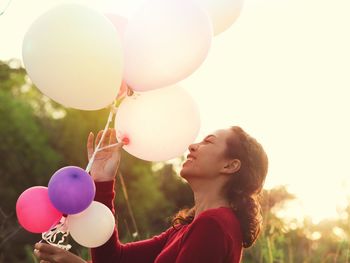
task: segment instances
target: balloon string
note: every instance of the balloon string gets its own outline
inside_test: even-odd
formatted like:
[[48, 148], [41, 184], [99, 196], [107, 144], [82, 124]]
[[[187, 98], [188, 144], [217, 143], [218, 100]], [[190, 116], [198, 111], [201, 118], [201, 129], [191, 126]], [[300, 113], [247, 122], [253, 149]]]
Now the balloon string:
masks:
[[[64, 216], [59, 223], [52, 225], [49, 231], [42, 233], [42, 239], [38, 243], [45, 241], [49, 244], [60, 248], [66, 250], [70, 250], [72, 246], [69, 244], [63, 244], [69, 235], [69, 231], [67, 229], [66, 223], [66, 219]], [[97, 152], [102, 150], [116, 146], [118, 143], [114, 144], [101, 148], [100, 147], [101, 143], [103, 140], [110, 124], [112, 122], [113, 118], [116, 113], [117, 109], [116, 104], [118, 102], [120, 103], [125, 97], [125, 96], [118, 101], [116, 100], [111, 104], [111, 109], [104, 129], [100, 140], [92, 155], [86, 168], [86, 172], [89, 173], [95, 159]], [[61, 239], [56, 243], [57, 236], [62, 233]]]
[[112, 121], [113, 117], [116, 113], [116, 109], [117, 109], [115, 106], [116, 101], [115, 100], [111, 106], [111, 108], [107, 122], [104, 129], [100, 140], [96, 148], [95, 149], [93, 154], [89, 161], [89, 162], [86, 168], [86, 172], [88, 173], [90, 172], [97, 153], [99, 151], [103, 149], [99, 149], [102, 142], [108, 129], [110, 124]]
[[126, 186], [124, 178], [121, 172], [120, 171], [118, 172], [122, 188], [124, 197], [126, 202], [128, 211], [130, 216], [132, 220], [132, 222], [135, 232], [133, 232], [132, 237], [136, 239], [140, 238], [139, 237], [139, 233], [137, 225], [132, 208], [131, 207], [129, 200]]
[[[42, 239], [38, 242], [40, 243], [45, 240], [48, 244], [58, 247], [65, 250], [70, 250], [72, 246], [69, 244], [64, 244], [69, 235], [69, 231], [67, 229], [66, 222], [67, 222], [65, 217], [62, 217], [62, 218], [59, 223], [52, 227], [49, 231], [42, 233]], [[58, 235], [61, 234], [61, 238], [57, 241], [55, 241], [59, 238]]]
[[114, 143], [116, 144], [112, 144], [102, 148], [98, 149], [97, 152], [100, 151], [114, 147], [120, 144], [118, 143]]

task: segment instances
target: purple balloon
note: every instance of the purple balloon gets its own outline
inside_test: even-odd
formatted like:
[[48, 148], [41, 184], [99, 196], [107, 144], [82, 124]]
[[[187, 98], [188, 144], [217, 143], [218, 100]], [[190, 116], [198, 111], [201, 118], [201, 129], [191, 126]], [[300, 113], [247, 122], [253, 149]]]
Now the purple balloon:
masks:
[[92, 202], [94, 198], [95, 194], [95, 185], [91, 177], [86, 171], [79, 167], [71, 166], [67, 166], [55, 172], [51, 178], [48, 185], [48, 192], [50, 200], [57, 210], [61, 211], [64, 214], [75, 214], [84, 211]]

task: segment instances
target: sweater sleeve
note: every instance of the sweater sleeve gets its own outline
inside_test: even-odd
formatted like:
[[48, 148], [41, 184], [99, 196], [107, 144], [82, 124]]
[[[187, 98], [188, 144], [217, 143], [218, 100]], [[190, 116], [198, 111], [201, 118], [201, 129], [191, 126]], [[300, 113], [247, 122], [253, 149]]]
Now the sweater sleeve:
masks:
[[[157, 236], [146, 240], [122, 244], [119, 240], [117, 227], [116, 226], [113, 234], [109, 240], [103, 245], [99, 247], [91, 249], [92, 263], [125, 263], [129, 262], [138, 263], [153, 263], [155, 259], [161, 251], [173, 229], [171, 228]], [[108, 182], [95, 182], [96, 190], [95, 200], [104, 204], [110, 208], [113, 213], [115, 213], [114, 206], [114, 199], [115, 195], [114, 188], [114, 181], [110, 181]]]
[[184, 238], [182, 247], [177, 258], [176, 263], [212, 263], [223, 262], [227, 254], [228, 245], [228, 241], [224, 230], [214, 218], [206, 216], [199, 218], [193, 222], [191, 228], [188, 232]]

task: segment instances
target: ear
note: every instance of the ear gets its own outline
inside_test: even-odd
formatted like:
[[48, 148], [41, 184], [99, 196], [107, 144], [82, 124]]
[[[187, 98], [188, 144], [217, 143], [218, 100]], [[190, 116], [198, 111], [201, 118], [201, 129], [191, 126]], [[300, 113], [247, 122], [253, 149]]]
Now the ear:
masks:
[[224, 174], [232, 174], [236, 172], [240, 169], [241, 165], [241, 163], [239, 159], [232, 159], [234, 160], [229, 160], [221, 170], [220, 172]]

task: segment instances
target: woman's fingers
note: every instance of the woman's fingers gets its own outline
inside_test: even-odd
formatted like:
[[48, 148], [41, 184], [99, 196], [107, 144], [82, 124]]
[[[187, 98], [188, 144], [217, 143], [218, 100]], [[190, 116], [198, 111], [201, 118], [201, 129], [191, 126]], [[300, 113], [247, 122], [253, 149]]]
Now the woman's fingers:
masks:
[[110, 139], [111, 129], [108, 129], [106, 132], [106, 133], [103, 139], [102, 138], [101, 146], [99, 147], [104, 147], [108, 145]]
[[87, 148], [88, 160], [90, 160], [93, 154], [94, 150], [94, 135], [91, 131], [90, 133], [87, 140]]
[[109, 145], [117, 143], [116, 132], [116, 131], [117, 130], [113, 129], [112, 128], [109, 141]]
[[107, 149], [113, 149], [114, 152], [119, 152], [120, 150], [125, 144], [124, 142], [117, 142], [119, 143], [111, 144], [110, 145], [100, 148], [99, 148], [97, 152], [106, 150]]
[[86, 263], [86, 261], [79, 257], [69, 252], [57, 247], [48, 244], [40, 243], [36, 243], [35, 246], [34, 254], [37, 258], [41, 260], [40, 263]]
[[98, 144], [101, 139], [103, 131], [104, 130], [100, 130], [97, 135], [95, 141], [95, 147], [93, 148], [96, 148]]
[[[111, 129], [108, 129], [106, 132], [104, 137], [101, 143], [100, 147], [104, 147], [104, 146], [108, 145], [110, 135], [111, 131]], [[95, 148], [96, 148], [101, 139], [103, 132], [103, 130], [102, 130], [100, 131], [99, 131], [96, 137], [95, 144]]]
[[59, 248], [56, 247], [48, 244], [42, 243], [36, 243], [34, 247], [35, 247], [35, 249], [41, 252], [42, 252], [46, 253], [51, 254], [55, 253], [59, 251]]
[[[118, 143], [116, 135], [116, 130], [112, 128], [111, 128], [107, 130], [103, 140], [100, 145], [99, 150], [100, 151], [106, 149], [113, 149], [113, 151], [118, 150], [125, 145], [123, 141]], [[88, 159], [90, 160], [92, 156], [94, 151], [101, 139], [102, 138], [103, 130], [102, 130], [98, 132], [98, 133], [95, 140], [95, 147], [94, 144], [94, 135], [91, 131], [88, 137], [87, 143], [87, 147]]]
[[50, 261], [54, 262], [53, 259], [53, 254], [49, 254], [36, 249], [34, 250], [34, 254], [38, 259], [42, 260], [39, 262], [43, 261], [46, 262], [44, 261], [52, 262]]

